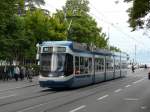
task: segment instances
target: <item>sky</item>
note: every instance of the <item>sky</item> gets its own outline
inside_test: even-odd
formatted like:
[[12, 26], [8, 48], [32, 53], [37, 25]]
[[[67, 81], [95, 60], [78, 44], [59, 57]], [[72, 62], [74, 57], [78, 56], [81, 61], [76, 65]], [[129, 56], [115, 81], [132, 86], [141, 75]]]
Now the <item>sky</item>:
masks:
[[[89, 3], [90, 10], [89, 14], [94, 18], [98, 24], [99, 27], [102, 27], [104, 33], [105, 32], [109, 38], [109, 44], [115, 46], [119, 48], [123, 51], [129, 54], [131, 59], [133, 60], [133, 59], [139, 62], [140, 63], [150, 63], [150, 39], [148, 36], [143, 35], [145, 31], [141, 30], [131, 32], [132, 30], [127, 22], [129, 17], [128, 16], [127, 9], [133, 5], [130, 3], [124, 3], [123, 0], [93, 0], [89, 0], [90, 4]], [[56, 11], [56, 9], [62, 9], [62, 6], [64, 6], [66, 1], [67, 0], [45, 0], [46, 3], [44, 7], [50, 11], [50, 13], [52, 13]]]

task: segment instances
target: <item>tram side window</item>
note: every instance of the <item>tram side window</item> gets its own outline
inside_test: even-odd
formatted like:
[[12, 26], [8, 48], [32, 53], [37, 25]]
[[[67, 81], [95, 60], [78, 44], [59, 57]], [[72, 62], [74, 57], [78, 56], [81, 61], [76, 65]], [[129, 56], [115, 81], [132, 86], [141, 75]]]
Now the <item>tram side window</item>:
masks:
[[89, 65], [88, 58], [84, 58], [84, 73], [88, 73], [89, 69]]
[[114, 66], [113, 64], [114, 64], [112, 59], [111, 58], [107, 58], [109, 59], [106, 59], [106, 68], [108, 71], [112, 71]]
[[100, 72], [104, 71], [104, 60], [105, 59], [101, 58], [99, 60], [99, 70]]
[[122, 69], [126, 69], [127, 68], [127, 64], [125, 60], [122, 60], [121, 67]]
[[104, 59], [102, 58], [96, 58], [95, 61], [95, 70], [96, 72], [100, 72], [104, 71]]
[[84, 74], [84, 57], [80, 57], [80, 74]]
[[92, 73], [92, 58], [89, 58], [89, 73]]
[[118, 61], [115, 61], [115, 67], [114, 65], [116, 71], [117, 70], [119, 69], [119, 65]]
[[119, 70], [120, 68], [120, 60], [117, 60], [116, 64], [115, 65], [116, 68], [115, 69]]
[[99, 70], [99, 61], [97, 57], [95, 60], [95, 72], [98, 72]]
[[76, 56], [75, 59], [75, 74], [80, 74], [79, 61], [79, 57]]
[[[85, 74], [89, 73], [89, 58], [85, 57], [80, 57], [80, 74]], [[92, 65], [91, 64], [91, 66], [92, 66]]]
[[110, 70], [110, 63], [108, 62], [106, 62], [106, 69], [109, 70]]
[[65, 68], [64, 71], [66, 76], [68, 76], [72, 74], [73, 74], [73, 56], [69, 54], [66, 54]]
[[84, 57], [82, 57], [78, 58], [80, 57], [75, 57], [75, 74], [85, 74], [93, 72], [92, 71], [92, 58]]

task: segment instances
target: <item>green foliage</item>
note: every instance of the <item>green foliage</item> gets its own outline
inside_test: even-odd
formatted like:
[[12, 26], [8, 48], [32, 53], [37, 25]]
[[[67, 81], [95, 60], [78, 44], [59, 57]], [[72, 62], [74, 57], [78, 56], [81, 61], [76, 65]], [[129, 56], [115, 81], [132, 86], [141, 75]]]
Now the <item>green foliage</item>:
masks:
[[48, 32], [50, 26], [49, 25], [49, 19], [42, 11], [38, 10], [32, 12], [28, 11], [25, 17], [26, 25], [26, 29], [28, 37], [30, 37], [30, 41], [31, 39], [34, 44], [35, 46], [35, 43], [39, 42], [48, 38], [49, 35]]
[[65, 10], [66, 8], [67, 16], [80, 16], [88, 12], [89, 12], [89, 6], [88, 8], [89, 1], [87, 0], [67, 0], [66, 3]]
[[120, 52], [122, 51], [118, 48], [113, 46], [110, 46], [110, 50], [116, 52]]
[[7, 23], [9, 22], [11, 17], [17, 12], [17, 8], [16, 5], [18, 1], [19, 0], [1, 0], [0, 3], [1, 3], [0, 8], [0, 18], [1, 16], [0, 21], [0, 38], [4, 37], [5, 35]]
[[[103, 32], [102, 34], [102, 28], [98, 28], [97, 25], [96, 21], [88, 14], [89, 10], [88, 3], [89, 5], [89, 1], [87, 0], [67, 0], [66, 5], [67, 6], [63, 7], [64, 11], [66, 14], [68, 26], [68, 34], [67, 39], [70, 40], [78, 42], [81, 42], [89, 44], [89, 45], [94, 44], [98, 47], [103, 48], [107, 47], [107, 41], [106, 36]], [[58, 14], [62, 11], [60, 11], [56, 13]], [[60, 17], [62, 18], [63, 16], [61, 15]], [[69, 25], [71, 23], [70, 27], [69, 29]], [[72, 20], [72, 24], [71, 22]]]
[[[98, 47], [103, 48], [107, 48], [108, 46], [108, 39], [106, 38], [106, 34], [102, 32], [102, 28], [101, 27], [97, 27], [97, 24], [95, 20], [88, 14], [89, 10], [88, 6], [89, 2], [88, 0], [67, 0], [66, 5], [63, 9], [64, 10], [57, 10], [57, 12], [51, 16], [46, 14], [46, 13], [39, 8], [34, 8], [36, 9], [32, 10], [25, 11], [25, 3], [28, 3], [30, 5], [35, 6], [35, 4], [39, 6], [45, 4], [44, 0], [1, 0], [0, 15], [1, 16], [0, 23], [0, 60], [15, 60], [19, 61], [23, 63], [23, 60], [32, 60], [34, 61], [36, 53], [36, 44], [42, 42], [42, 41], [61, 40], [71, 40], [73, 41], [86, 43], [89, 45], [95, 45]], [[66, 12], [66, 16], [64, 15], [64, 11]], [[64, 18], [66, 17], [67, 19]], [[70, 29], [69, 27], [70, 24]]]
[[11, 57], [8, 58], [18, 59], [20, 58], [24, 55], [24, 51], [26, 48], [27, 50], [30, 44], [30, 42], [26, 36], [25, 27], [25, 23], [24, 18], [16, 15], [15, 15], [11, 18], [11, 22], [10, 20], [9, 24], [7, 24], [7, 35], [5, 35], [5, 39], [2, 40], [5, 40], [5, 45], [3, 46], [5, 50], [5, 51], [9, 53]]
[[128, 9], [129, 17], [130, 17], [129, 20], [130, 27], [132, 27], [134, 31], [135, 30], [136, 30], [137, 27], [143, 28], [144, 24], [145, 24], [149, 27], [150, 27], [149, 23], [150, 19], [148, 17], [148, 20], [143, 20], [143, 16], [144, 17], [149, 13], [150, 9], [150, 3], [149, 5], [150, 1], [150, 0], [125, 0], [125, 2], [131, 2], [131, 1], [133, 2], [133, 6], [132, 7]]
[[24, 0], [24, 2], [28, 3], [31, 7], [35, 5], [39, 5], [38, 6], [46, 4], [45, 3], [45, 1], [43, 0]]

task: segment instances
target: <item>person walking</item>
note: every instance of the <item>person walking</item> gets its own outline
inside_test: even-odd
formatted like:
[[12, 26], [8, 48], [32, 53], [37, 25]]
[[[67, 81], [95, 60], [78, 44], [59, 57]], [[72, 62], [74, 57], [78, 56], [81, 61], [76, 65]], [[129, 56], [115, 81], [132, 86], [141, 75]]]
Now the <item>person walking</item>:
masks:
[[28, 78], [30, 82], [32, 82], [32, 78], [33, 72], [31, 67], [27, 68], [27, 72], [26, 76], [27, 74], [27, 80]]
[[18, 81], [18, 77], [20, 73], [20, 70], [18, 66], [17, 65], [14, 69], [14, 76], [16, 81]]
[[20, 79], [23, 80], [26, 73], [26, 70], [24, 66], [22, 66], [20, 70]]
[[9, 78], [8, 73], [8, 69], [6, 65], [4, 68], [4, 75], [3, 79], [4, 81], [7, 80], [7, 82]]
[[132, 65], [132, 71], [134, 74], [135, 70], [134, 65]]

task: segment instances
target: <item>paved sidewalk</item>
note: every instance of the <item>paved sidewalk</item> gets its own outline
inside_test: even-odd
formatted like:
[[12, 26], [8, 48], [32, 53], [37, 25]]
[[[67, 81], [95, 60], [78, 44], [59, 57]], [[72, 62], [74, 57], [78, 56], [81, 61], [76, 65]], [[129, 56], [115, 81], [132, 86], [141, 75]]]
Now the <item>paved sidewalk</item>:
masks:
[[33, 77], [32, 82], [31, 82], [25, 78], [25, 79], [21, 81], [21, 80], [16, 81], [13, 79], [8, 81], [4, 81], [0, 80], [0, 92], [10, 90], [16, 89], [29, 87], [32, 86], [38, 85], [38, 77], [36, 76], [37, 77]]

